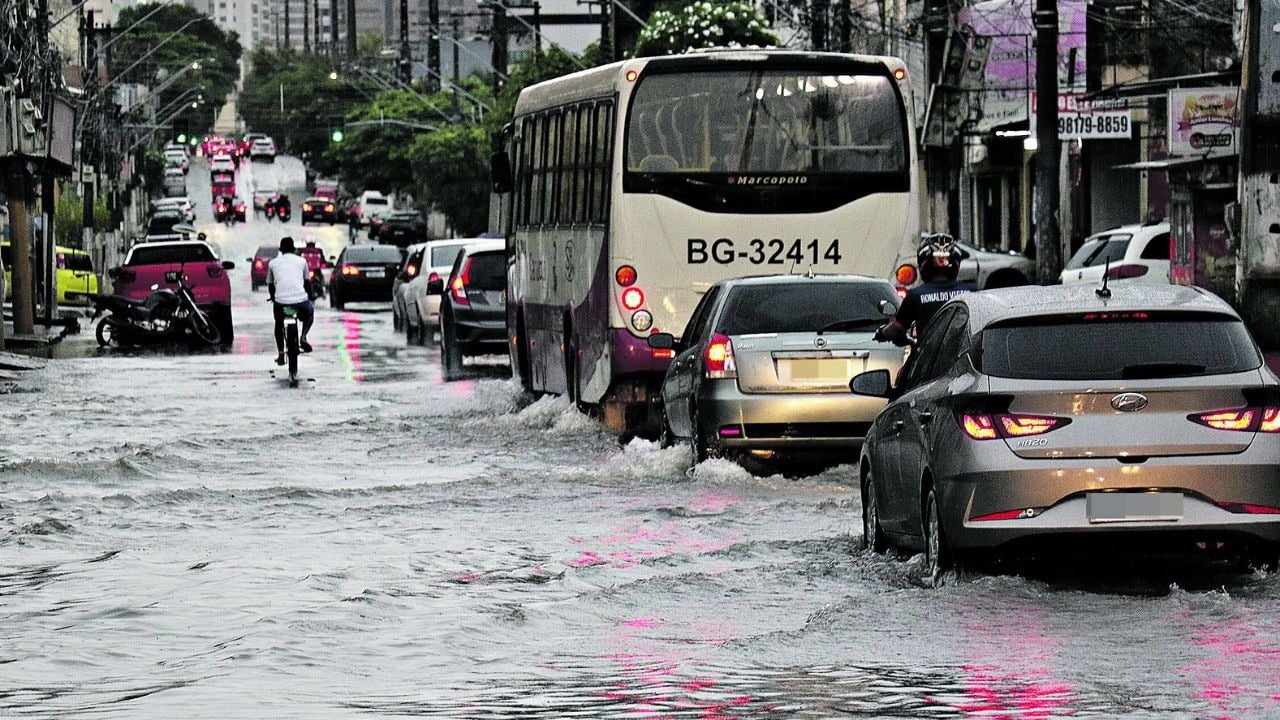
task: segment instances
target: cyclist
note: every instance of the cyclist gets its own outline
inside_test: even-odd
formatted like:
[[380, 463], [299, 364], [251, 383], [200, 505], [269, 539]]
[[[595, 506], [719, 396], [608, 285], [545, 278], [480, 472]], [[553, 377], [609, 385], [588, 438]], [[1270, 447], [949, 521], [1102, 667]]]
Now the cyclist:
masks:
[[314, 317], [314, 307], [307, 292], [309, 271], [307, 262], [297, 254], [292, 236], [282, 237], [279, 246], [280, 254], [268, 264], [267, 285], [273, 305], [275, 336], [278, 353], [276, 365], [286, 364], [284, 345], [284, 310], [287, 306], [295, 309], [303, 324], [299, 346], [303, 352], [311, 352], [312, 348], [307, 339]]
[[891, 341], [896, 345], [902, 346], [911, 343], [912, 329], [918, 335], [942, 306], [956, 296], [974, 291], [973, 285], [957, 280], [960, 263], [967, 255], [955, 242], [953, 237], [944, 233], [934, 233], [924, 239], [917, 253], [917, 262], [923, 283], [907, 293], [894, 319], [876, 331], [875, 339], [879, 341]]

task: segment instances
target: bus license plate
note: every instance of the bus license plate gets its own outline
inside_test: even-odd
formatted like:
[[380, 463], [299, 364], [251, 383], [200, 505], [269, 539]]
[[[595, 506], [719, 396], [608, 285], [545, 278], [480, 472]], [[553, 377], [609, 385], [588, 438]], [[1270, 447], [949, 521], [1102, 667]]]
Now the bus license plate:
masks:
[[1183, 495], [1179, 493], [1092, 492], [1086, 494], [1086, 506], [1089, 523], [1129, 522], [1134, 521], [1179, 521], [1183, 516]]
[[729, 238], [708, 239], [704, 238], [687, 238], [687, 263], [692, 264], [713, 264], [728, 265], [740, 262], [754, 265], [795, 266], [805, 267], [811, 265], [829, 264], [838, 265], [842, 258], [839, 239], [807, 239], [757, 238], [736, 240]]

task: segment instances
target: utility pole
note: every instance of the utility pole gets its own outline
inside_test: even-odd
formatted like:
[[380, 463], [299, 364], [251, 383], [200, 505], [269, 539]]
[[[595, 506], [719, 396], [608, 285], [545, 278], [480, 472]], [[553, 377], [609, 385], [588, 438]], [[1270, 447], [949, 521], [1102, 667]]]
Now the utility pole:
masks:
[[456, 15], [452, 17], [452, 81], [453, 85], [452, 100], [452, 109], [455, 117], [460, 116], [460, 102], [459, 98], [460, 82], [460, 57], [459, 52], [460, 48], [459, 33], [459, 19]]
[[287, 47], [292, 47], [290, 29], [290, 13], [289, 0], [281, 0], [283, 5], [284, 29], [284, 40]]
[[318, 55], [321, 51], [321, 28], [320, 7], [319, 0], [313, 0], [313, 36], [314, 40], [313, 47]]
[[400, 69], [400, 79], [407, 86], [412, 80], [412, 62], [409, 38], [409, 21], [408, 0], [400, 0], [399, 9]]
[[440, 37], [442, 30], [440, 26], [440, 7], [439, 0], [428, 0], [428, 25], [429, 23], [427, 54], [428, 76], [426, 80], [428, 91], [433, 92], [438, 91], [441, 86], [440, 80], [441, 74]]
[[536, 53], [540, 54], [542, 50], [542, 34], [541, 30], [540, 3], [535, 0], [532, 5], [533, 11], [533, 24], [535, 36], [535, 49]]
[[347, 0], [347, 15], [346, 19], [347, 37], [347, 54], [349, 59], [354, 59], [357, 54], [357, 44], [356, 5], [355, 0]]
[[612, 37], [611, 29], [613, 12], [612, 4], [612, 0], [600, 0], [601, 10], [601, 38], [600, 43], [601, 55], [604, 62], [608, 63], [614, 61], [614, 47], [611, 41]]
[[31, 226], [27, 211], [27, 205], [30, 195], [25, 163], [22, 158], [16, 157], [9, 160], [9, 208], [10, 220], [13, 297], [12, 305], [15, 335], [29, 335], [34, 333], [34, 320], [31, 254]]
[[303, 11], [302, 24], [303, 47], [304, 53], [310, 53], [311, 49], [310, 37], [309, 4], [307, 0], [302, 0]]
[[[1280, 273], [1280, 252], [1274, 234], [1280, 231], [1280, 185], [1276, 173], [1280, 157], [1280, 62], [1280, 35], [1272, 30], [1280, 26], [1280, 0], [1249, 0], [1245, 5], [1240, 115], [1242, 120], [1239, 141], [1239, 163], [1236, 210], [1228, 214], [1228, 225], [1236, 239], [1236, 304], [1255, 338], [1264, 351], [1280, 351], [1280, 286], [1275, 279]], [[1232, 213], [1238, 221], [1238, 229], [1233, 227]]]
[[508, 36], [506, 12], [505, 5], [495, 2], [492, 6], [492, 57], [491, 64], [494, 71], [493, 84], [495, 96], [502, 86], [502, 75], [506, 73], [508, 68]]
[[330, 22], [329, 47], [329, 55], [334, 56], [339, 55], [338, 3], [338, 0], [329, 0], [329, 18]]
[[1035, 219], [1035, 240], [1037, 271], [1041, 283], [1055, 282], [1061, 271], [1061, 246], [1058, 217], [1060, 202], [1058, 178], [1060, 153], [1057, 119], [1058, 94], [1057, 59], [1058, 31], [1058, 13], [1054, 0], [1037, 0], [1033, 16], [1036, 33], [1036, 77], [1037, 109], [1036, 132], [1038, 145], [1036, 152], [1036, 180], [1034, 201]]

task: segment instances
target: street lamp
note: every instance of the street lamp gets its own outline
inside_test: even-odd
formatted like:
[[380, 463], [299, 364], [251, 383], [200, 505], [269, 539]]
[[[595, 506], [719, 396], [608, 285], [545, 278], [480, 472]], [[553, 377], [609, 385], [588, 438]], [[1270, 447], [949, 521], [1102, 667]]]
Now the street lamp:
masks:
[[[188, 65], [184, 65], [182, 69], [168, 78], [158, 87], [151, 90], [150, 95], [158, 96], [165, 90], [186, 73], [192, 70], [198, 71], [202, 69], [201, 61], [198, 60]], [[128, 113], [147, 100], [140, 100], [121, 112]], [[206, 60], [212, 63], [212, 58]]]

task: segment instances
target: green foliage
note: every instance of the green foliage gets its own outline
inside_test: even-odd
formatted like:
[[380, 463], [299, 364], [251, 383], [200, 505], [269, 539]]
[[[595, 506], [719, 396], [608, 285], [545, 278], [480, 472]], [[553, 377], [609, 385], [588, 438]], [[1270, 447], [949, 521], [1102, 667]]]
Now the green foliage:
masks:
[[[184, 96], [187, 109], [173, 118], [175, 126], [184, 126], [194, 133], [203, 133], [211, 127], [217, 110], [234, 89], [239, 76], [239, 61], [242, 50], [236, 33], [223, 31], [209, 18], [197, 10], [181, 4], [166, 5], [126, 34], [118, 36], [111, 47], [109, 67], [112, 77], [122, 82], [134, 82], [156, 87], [173, 79], [160, 95], [157, 111]], [[155, 8], [153, 4], [139, 4], [123, 9], [115, 25], [121, 28], [128, 27]], [[197, 108], [189, 108], [199, 93], [206, 102]], [[200, 69], [185, 69], [199, 62]], [[170, 112], [184, 106], [175, 104]]]
[[693, 3], [676, 12], [660, 10], [653, 13], [647, 26], [640, 33], [636, 46], [636, 56], [649, 56], [679, 54], [701, 48], [720, 47], [770, 47], [779, 45], [779, 39], [768, 27], [767, 20], [750, 4], [743, 2], [714, 3], [705, 1]]
[[279, 52], [261, 47], [250, 55], [251, 69], [246, 78], [238, 100], [238, 109], [249, 130], [270, 134], [287, 153], [312, 157], [329, 143], [329, 135], [333, 128], [340, 125], [345, 116], [366, 102], [374, 93], [366, 84], [354, 83], [341, 74], [335, 81], [329, 74], [335, 70], [332, 58], [287, 49]]
[[[56, 245], [78, 248], [83, 245], [83, 198], [72, 189], [73, 185], [67, 184], [57, 196], [55, 203], [53, 225]], [[110, 216], [106, 195], [95, 197], [93, 212], [94, 230], [98, 232], [105, 231], [109, 225]]]

